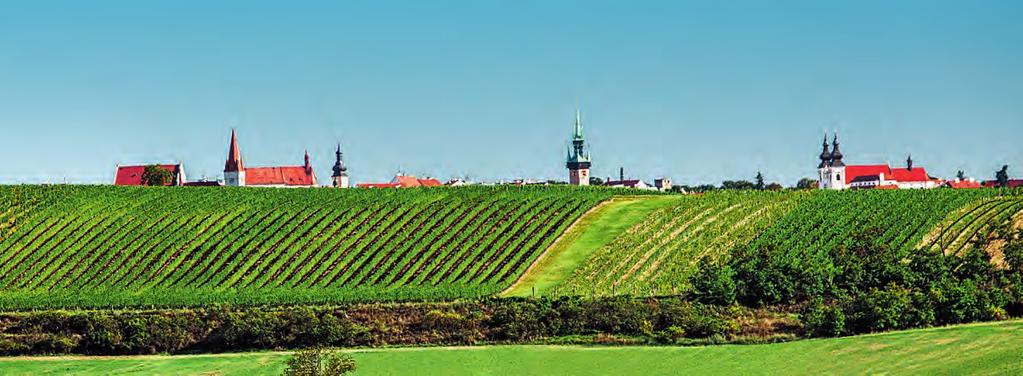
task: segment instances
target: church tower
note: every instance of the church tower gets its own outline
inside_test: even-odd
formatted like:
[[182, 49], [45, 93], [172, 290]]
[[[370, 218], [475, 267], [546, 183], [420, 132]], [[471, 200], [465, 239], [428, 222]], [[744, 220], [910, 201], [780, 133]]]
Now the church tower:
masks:
[[225, 185], [230, 186], [245, 186], [246, 175], [244, 166], [236, 138], [235, 130], [232, 129], [231, 139], [229, 148], [229, 152], [225, 166], [224, 173], [225, 181]]
[[821, 162], [818, 166], [818, 181], [820, 189], [828, 189], [839, 190], [847, 188], [845, 181], [845, 165], [843, 161], [843, 156], [840, 150], [836, 131], [831, 144], [831, 150], [829, 153], [829, 145], [826, 132], [824, 136], [824, 140], [822, 145], [823, 149], [819, 157]]
[[571, 145], [568, 151], [566, 161], [566, 166], [569, 171], [569, 184], [573, 185], [584, 186], [589, 185], [590, 171], [591, 163], [589, 154], [585, 149], [585, 142], [582, 134], [581, 115], [577, 109], [574, 131]]
[[338, 143], [336, 153], [336, 160], [333, 169], [332, 179], [334, 188], [349, 188], [350, 186], [347, 168], [344, 164], [340, 147], [340, 143]]

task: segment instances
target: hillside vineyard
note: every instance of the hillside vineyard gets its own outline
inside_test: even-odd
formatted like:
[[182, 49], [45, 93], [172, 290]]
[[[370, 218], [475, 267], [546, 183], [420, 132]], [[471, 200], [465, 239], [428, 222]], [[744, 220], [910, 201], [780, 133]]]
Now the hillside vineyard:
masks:
[[[368, 190], [63, 186], [0, 186], [0, 308], [196, 306], [206, 304], [286, 304], [373, 301], [443, 300], [492, 296], [513, 284], [540, 255], [582, 215], [615, 195], [637, 195], [640, 191], [577, 187], [480, 187]], [[1020, 225], [1023, 197], [1018, 190], [940, 190], [881, 191], [739, 191], [677, 196], [668, 205], [640, 217], [623, 232], [579, 260], [552, 292], [557, 295], [685, 295], [702, 265], [726, 263], [736, 253], [759, 250], [794, 270], [831, 269], [826, 254], [868, 231], [877, 243], [893, 249], [921, 248], [951, 256], [960, 255], [999, 224]]]
[[360, 190], [62, 186], [0, 186], [0, 305], [7, 307], [31, 306], [35, 304], [62, 306], [189, 305], [219, 302], [246, 303], [289, 303], [376, 300], [438, 299], [490, 295], [513, 281], [576, 218], [612, 194], [608, 190], [551, 188], [475, 188], [399, 190]]
[[[832, 267], [823, 257], [832, 250], [852, 242], [855, 234], [871, 231], [877, 243], [894, 249], [925, 248], [948, 255], [962, 254], [977, 238], [986, 237], [995, 224], [1011, 222], [1020, 227], [1019, 215], [1023, 209], [1023, 198], [1017, 190], [873, 190], [846, 192], [721, 192], [681, 199], [675, 205], [655, 211], [610, 243], [598, 250], [558, 288], [564, 294], [608, 295], [615, 294], [645, 294], [664, 295], [684, 293], [691, 287], [690, 279], [702, 263], [723, 264], [736, 252], [745, 249], [766, 250], [773, 258], [790, 265], [793, 271]], [[606, 269], [621, 272], [605, 273]]]

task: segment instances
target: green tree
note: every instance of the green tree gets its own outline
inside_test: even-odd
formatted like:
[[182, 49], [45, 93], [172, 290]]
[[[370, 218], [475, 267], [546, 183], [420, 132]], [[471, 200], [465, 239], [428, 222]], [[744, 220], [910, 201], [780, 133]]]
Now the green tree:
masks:
[[1008, 187], [1008, 180], [1009, 180], [1007, 171], [1008, 167], [1007, 165], [1003, 165], [1001, 169], [996, 172], [995, 176], [998, 186], [1003, 188]]
[[750, 190], [755, 188], [754, 183], [748, 181], [742, 180], [736, 181], [732, 181], [723, 181], [722, 184], [721, 189], [730, 190]]
[[589, 180], [589, 184], [593, 186], [603, 186], [605, 183], [602, 178], [590, 176]]
[[142, 185], [153, 186], [163, 186], [172, 183], [174, 176], [173, 178], [173, 173], [156, 165], [146, 165], [141, 178]]
[[797, 183], [795, 188], [803, 190], [816, 189], [819, 187], [819, 183], [815, 179], [807, 178], [801, 178]]
[[759, 190], [763, 190], [766, 188], [763, 175], [759, 170], [755, 178], [755, 189]]
[[356, 371], [356, 364], [353, 358], [346, 354], [320, 348], [312, 348], [299, 351], [286, 361], [286, 367], [283, 374], [286, 376], [336, 376], [347, 375]]

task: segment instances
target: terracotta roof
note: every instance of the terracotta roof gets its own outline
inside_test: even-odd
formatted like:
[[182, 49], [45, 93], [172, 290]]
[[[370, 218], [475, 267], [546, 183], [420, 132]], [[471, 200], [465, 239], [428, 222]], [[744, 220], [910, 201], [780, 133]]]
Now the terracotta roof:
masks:
[[311, 170], [303, 166], [288, 166], [284, 167], [254, 167], [245, 169], [245, 185], [249, 186], [268, 185], [303, 186], [311, 186], [316, 184], [315, 174]]
[[968, 189], [981, 188], [982, 184], [978, 182], [974, 181], [962, 180], [951, 180], [953, 181], [946, 181], [945, 185], [951, 188], [958, 189]]
[[431, 178], [426, 178], [428, 179], [418, 179], [419, 185], [425, 187], [434, 187], [441, 186], [443, 185], [439, 180]]
[[[1023, 179], [1011, 179], [1007, 181], [1008, 187], [1012, 188], [1023, 187]], [[984, 181], [983, 184], [984, 187], [998, 187], [998, 182], [994, 180]]]
[[884, 165], [847, 165], [845, 168], [845, 183], [848, 184], [854, 181], [865, 181], [864, 177], [869, 177], [873, 176], [875, 181], [880, 174], [885, 174], [886, 178], [891, 178], [891, 170], [888, 165]]
[[845, 168], [845, 179], [846, 185], [853, 182], [872, 181], [879, 180], [881, 174], [884, 174], [885, 180], [894, 180], [900, 182], [925, 182], [935, 180], [929, 176], [923, 167], [914, 167], [912, 170], [904, 168], [891, 168], [886, 164], [882, 165], [847, 165]]
[[925, 169], [921, 167], [914, 167], [912, 170], [904, 168], [896, 168], [891, 170], [894, 179], [901, 182], [924, 182], [932, 180], [927, 174]]
[[[117, 169], [114, 182], [114, 185], [125, 186], [142, 186], [142, 175], [145, 169], [146, 165], [138, 165], [136, 166], [119, 166]], [[180, 164], [159, 164], [158, 167], [164, 170], [170, 171], [173, 175], [172, 181], [164, 185], [168, 186], [175, 185], [182, 183], [176, 181], [178, 177], [181, 166]]]
[[360, 183], [355, 185], [358, 188], [399, 188], [401, 184], [395, 183]]

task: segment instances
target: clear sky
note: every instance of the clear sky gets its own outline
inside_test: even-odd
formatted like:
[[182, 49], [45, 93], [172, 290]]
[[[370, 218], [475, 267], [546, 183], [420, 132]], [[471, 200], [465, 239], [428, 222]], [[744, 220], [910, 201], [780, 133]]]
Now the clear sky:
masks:
[[5, 4], [0, 12], [0, 182], [111, 182], [115, 165], [182, 160], [190, 178], [221, 176], [231, 127], [236, 127], [246, 165], [299, 165], [307, 147], [321, 182], [328, 183], [335, 142], [340, 138], [354, 182], [386, 180], [400, 169], [411, 174], [488, 180], [523, 177], [568, 179], [563, 161], [576, 107], [580, 107], [594, 163], [592, 175], [605, 178], [624, 166], [629, 176], [650, 180], [665, 174], [678, 183], [693, 184], [752, 177], [761, 169], [769, 180], [791, 185], [802, 176], [814, 176], [822, 131], [838, 129], [847, 163], [903, 162], [908, 152], [934, 175], [949, 177], [959, 170], [987, 179], [1000, 164], [1009, 164], [1012, 176], [1023, 176], [1023, 1], [573, 1], [417, 1], [283, 1], [24, 1]]

